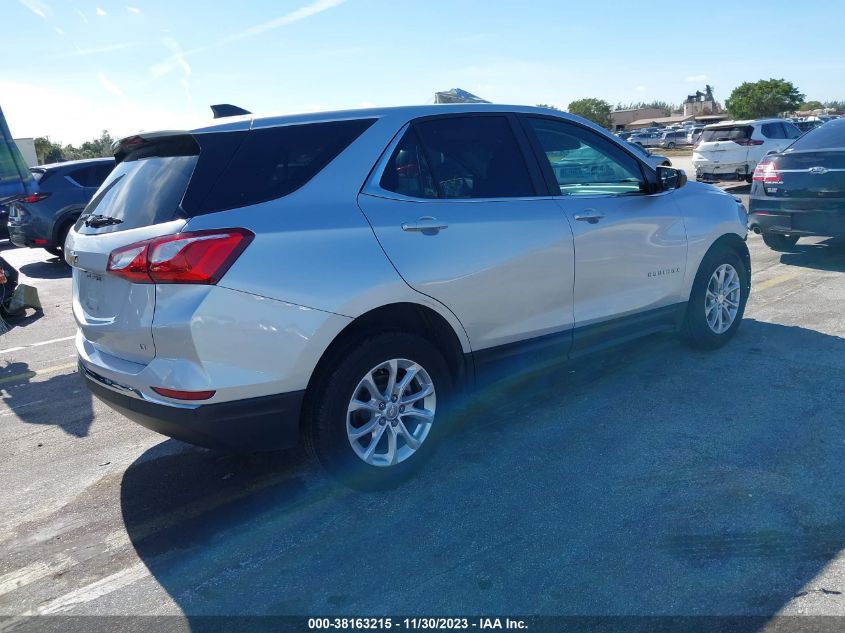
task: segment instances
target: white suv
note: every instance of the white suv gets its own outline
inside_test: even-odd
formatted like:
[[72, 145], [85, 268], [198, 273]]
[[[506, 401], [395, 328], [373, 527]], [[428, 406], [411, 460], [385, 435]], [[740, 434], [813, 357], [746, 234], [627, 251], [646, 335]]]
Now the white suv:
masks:
[[727, 180], [745, 180], [750, 183], [756, 165], [767, 154], [780, 151], [790, 144], [801, 135], [801, 131], [790, 122], [782, 119], [763, 119], [750, 121], [730, 121], [706, 126], [693, 152], [693, 162], [697, 179], [706, 181]]

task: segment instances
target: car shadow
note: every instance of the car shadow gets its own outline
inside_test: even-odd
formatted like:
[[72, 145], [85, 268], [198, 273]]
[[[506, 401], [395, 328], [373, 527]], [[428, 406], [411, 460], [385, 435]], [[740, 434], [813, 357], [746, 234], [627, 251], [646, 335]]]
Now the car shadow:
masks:
[[791, 252], [782, 254], [779, 261], [785, 265], [802, 267], [834, 272], [845, 272], [845, 238], [830, 238], [821, 242], [813, 243], [800, 242], [790, 249]]
[[72, 274], [72, 269], [63, 259], [56, 257], [52, 257], [48, 260], [21, 265], [18, 271], [30, 278], [37, 279], [57, 279], [70, 278]]
[[12, 362], [0, 367], [0, 394], [2, 401], [20, 421], [28, 424], [57, 426], [69, 435], [81, 438], [87, 436], [93, 420], [93, 411], [91, 394], [81, 382], [77, 373], [56, 375], [46, 380], [32, 381], [37, 375], [26, 362]]
[[690, 352], [670, 336], [654, 337], [579, 364], [519, 375], [474, 397], [457, 428], [417, 477], [392, 491], [357, 493], [334, 485], [297, 451], [240, 457], [192, 449], [173, 454], [172, 440], [148, 451], [124, 472], [121, 488], [122, 515], [133, 546], [160, 585], [193, 623], [208, 615], [422, 614], [669, 615], [774, 615], [795, 596], [814, 587], [814, 579], [845, 546], [845, 393], [838, 381], [845, 367], [845, 339], [807, 329], [746, 320], [732, 344], [713, 353]]

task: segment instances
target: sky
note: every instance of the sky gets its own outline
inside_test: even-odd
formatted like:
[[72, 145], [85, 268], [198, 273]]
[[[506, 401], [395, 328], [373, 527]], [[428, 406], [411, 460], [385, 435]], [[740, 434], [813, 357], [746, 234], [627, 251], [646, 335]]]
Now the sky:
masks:
[[708, 18], [700, 2], [603, 1], [599, 2], [471, 0], [202, 0], [0, 0], [0, 102], [14, 137], [48, 136], [55, 142], [75, 144], [98, 136], [104, 128], [117, 137], [146, 129], [184, 129], [207, 123], [213, 103], [233, 103], [256, 113], [313, 111], [360, 107], [431, 103], [434, 92], [459, 87], [496, 103], [567, 105], [574, 99], [597, 96], [611, 103], [660, 100], [675, 104], [709, 83], [720, 103], [742, 82], [773, 78], [790, 79], [810, 100], [845, 100], [845, 1], [797, 3], [772, 0], [762, 3], [714, 2]]

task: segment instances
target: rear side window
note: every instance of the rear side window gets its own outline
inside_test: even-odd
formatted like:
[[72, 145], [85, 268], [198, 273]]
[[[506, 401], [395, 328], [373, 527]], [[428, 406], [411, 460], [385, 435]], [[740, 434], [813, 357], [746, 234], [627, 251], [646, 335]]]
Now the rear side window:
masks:
[[103, 183], [114, 167], [114, 163], [109, 164], [101, 164], [89, 165], [71, 171], [66, 175], [82, 187], [97, 188]]
[[790, 145], [786, 152], [811, 150], [840, 149], [845, 148], [845, 119], [840, 120], [836, 120], [810, 130], [800, 138]]
[[466, 198], [498, 198], [535, 196], [535, 192], [524, 158], [507, 118], [502, 116], [468, 116], [429, 119], [418, 122], [415, 126], [432, 174], [438, 197], [455, 199]]
[[753, 131], [752, 126], [727, 126], [717, 128], [704, 130], [700, 140], [705, 143], [709, 142], [743, 140], [744, 139], [750, 139]]
[[438, 194], [425, 154], [414, 128], [409, 128], [394, 151], [381, 177], [380, 186], [385, 190], [407, 196], [421, 198], [437, 198]]
[[194, 208], [186, 204], [185, 210], [192, 215], [251, 205], [285, 196], [303, 186], [327, 165], [361, 134], [374, 123], [375, 119], [358, 119], [344, 121], [326, 122], [255, 129], [248, 132], [226, 168], [213, 185], [201, 204]]

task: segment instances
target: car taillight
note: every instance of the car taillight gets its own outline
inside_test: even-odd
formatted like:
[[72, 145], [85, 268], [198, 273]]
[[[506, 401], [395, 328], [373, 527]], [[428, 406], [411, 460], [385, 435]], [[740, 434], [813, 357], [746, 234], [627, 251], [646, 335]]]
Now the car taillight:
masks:
[[765, 161], [757, 164], [754, 171], [752, 178], [753, 181], [768, 183], [775, 183], [780, 182], [781, 176], [774, 161]]
[[18, 199], [18, 201], [29, 204], [33, 204], [41, 201], [51, 196], [51, 192], [40, 192], [38, 193], [30, 194]]
[[756, 146], [763, 145], [764, 141], [762, 140], [758, 140], [747, 138], [740, 139], [732, 139], [737, 144], [743, 146]]
[[216, 284], [240, 255], [255, 236], [252, 232], [239, 228], [202, 231], [170, 235], [128, 245], [115, 250], [109, 256], [107, 271], [135, 283], [157, 283]]

